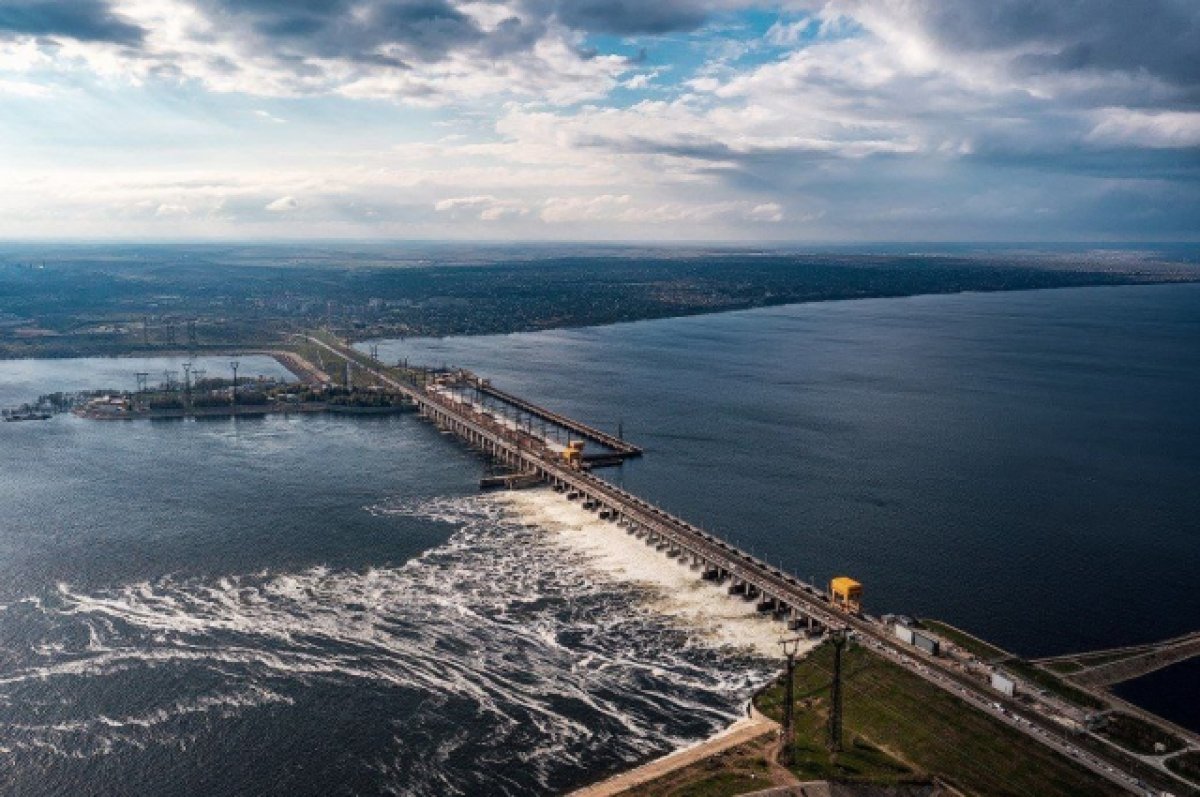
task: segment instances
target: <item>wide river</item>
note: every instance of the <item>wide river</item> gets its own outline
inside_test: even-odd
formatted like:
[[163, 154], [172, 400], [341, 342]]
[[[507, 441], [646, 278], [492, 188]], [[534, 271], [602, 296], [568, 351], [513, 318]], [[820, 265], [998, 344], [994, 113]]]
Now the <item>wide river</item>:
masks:
[[[102, 423], [62, 416], [43, 423], [0, 424], [0, 775], [12, 793], [138, 794], [552, 794], [699, 737], [729, 722], [766, 675], [777, 630], [678, 567], [546, 491], [479, 497], [480, 459], [416, 418], [277, 417], [231, 421]], [[1160, 286], [851, 301], [509, 336], [381, 342], [381, 357], [468, 366], [514, 392], [632, 438], [647, 455], [605, 475], [804, 577], [854, 576], [864, 582], [868, 609], [945, 618], [1029, 656], [1147, 640], [1200, 629], [1200, 445], [1200, 286]], [[179, 369], [165, 359], [0, 362], [0, 406], [53, 390], [134, 385], [134, 372]], [[272, 360], [244, 358], [240, 374], [279, 373]], [[1163, 689], [1200, 689], [1176, 678]]]

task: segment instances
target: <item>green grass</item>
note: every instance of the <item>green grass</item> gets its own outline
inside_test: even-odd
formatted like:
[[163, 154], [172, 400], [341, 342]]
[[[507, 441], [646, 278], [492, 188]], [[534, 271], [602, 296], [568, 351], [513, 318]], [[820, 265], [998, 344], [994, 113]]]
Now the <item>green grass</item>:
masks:
[[986, 661], [1010, 658], [1012, 654], [1002, 649], [985, 642], [953, 626], [938, 621], [921, 619], [921, 625]]
[[770, 738], [763, 738], [720, 753], [622, 793], [622, 797], [730, 797], [764, 789], [771, 784], [770, 769], [767, 758], [774, 741]]
[[1044, 663], [1042, 666], [1056, 673], [1064, 675], [1068, 675], [1083, 669], [1083, 665], [1081, 665], [1077, 662], [1072, 660], [1061, 660]]
[[1082, 654], [1077, 657], [1077, 661], [1084, 667], [1091, 667], [1127, 659], [1139, 655], [1145, 651], [1125, 651], [1110, 653]]
[[719, 773], [679, 788], [670, 793], [675, 797], [727, 797], [731, 795], [739, 795], [751, 791], [761, 790], [765, 785], [764, 781], [739, 773]]
[[1156, 754], [1155, 743], [1164, 744], [1166, 753], [1175, 752], [1184, 748], [1183, 740], [1137, 717], [1121, 713], [1114, 713], [1107, 716], [1103, 725], [1096, 730], [1098, 734], [1126, 749], [1139, 754], [1148, 755]]
[[[844, 655], [844, 753], [834, 756], [825, 751], [825, 726], [832, 657], [831, 647], [823, 646], [797, 666], [796, 693], [799, 704], [796, 737], [799, 757], [794, 770], [801, 779], [837, 778], [891, 784], [937, 776], [968, 793], [980, 795], [1043, 797], [1122, 794], [1119, 790], [1057, 754], [901, 668], [851, 644]], [[777, 719], [781, 713], [782, 685], [776, 685], [759, 698], [760, 709]]]
[[1195, 783], [1200, 784], [1200, 752], [1192, 751], [1174, 756], [1166, 760], [1166, 766], [1173, 772]]

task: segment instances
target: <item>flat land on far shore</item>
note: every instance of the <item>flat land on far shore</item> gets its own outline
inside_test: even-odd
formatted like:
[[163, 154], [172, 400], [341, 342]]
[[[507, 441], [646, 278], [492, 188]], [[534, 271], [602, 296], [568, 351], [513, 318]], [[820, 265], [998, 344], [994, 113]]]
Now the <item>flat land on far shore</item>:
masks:
[[1087, 286], [1200, 281], [1200, 268], [1188, 253], [1122, 250], [968, 251], [954, 248], [925, 254], [806, 253], [746, 247], [564, 247], [413, 248], [361, 245], [313, 249], [281, 245], [29, 245], [0, 246], [0, 358], [146, 355], [181, 349], [275, 347], [296, 331], [325, 326], [352, 340], [388, 337], [493, 334], [593, 325], [817, 301]]

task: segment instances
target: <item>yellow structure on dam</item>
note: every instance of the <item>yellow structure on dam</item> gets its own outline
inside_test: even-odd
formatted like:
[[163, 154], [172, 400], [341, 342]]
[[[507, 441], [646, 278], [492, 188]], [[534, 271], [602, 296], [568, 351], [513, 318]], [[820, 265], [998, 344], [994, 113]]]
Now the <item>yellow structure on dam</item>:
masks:
[[844, 576], [832, 578], [829, 585], [829, 592], [831, 601], [834, 605], [856, 614], [861, 611], [863, 589], [861, 583], [851, 578]]
[[579, 440], [570, 440], [562, 453], [563, 458], [567, 465], [575, 469], [580, 469], [583, 464], [583, 450], [586, 442]]

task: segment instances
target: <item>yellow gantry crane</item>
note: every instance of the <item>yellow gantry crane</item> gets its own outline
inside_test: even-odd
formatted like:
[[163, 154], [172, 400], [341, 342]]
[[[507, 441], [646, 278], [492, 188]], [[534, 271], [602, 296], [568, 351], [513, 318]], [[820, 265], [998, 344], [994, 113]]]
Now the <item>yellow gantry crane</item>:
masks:
[[585, 445], [585, 441], [579, 440], [570, 440], [562, 453], [563, 458], [567, 465], [572, 468], [577, 470], [582, 468], [583, 462], [583, 450]]
[[841, 576], [832, 579], [829, 584], [829, 592], [831, 603], [845, 610], [856, 614], [861, 611], [862, 603], [862, 593], [863, 589], [861, 583], [849, 577]]

